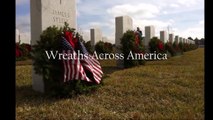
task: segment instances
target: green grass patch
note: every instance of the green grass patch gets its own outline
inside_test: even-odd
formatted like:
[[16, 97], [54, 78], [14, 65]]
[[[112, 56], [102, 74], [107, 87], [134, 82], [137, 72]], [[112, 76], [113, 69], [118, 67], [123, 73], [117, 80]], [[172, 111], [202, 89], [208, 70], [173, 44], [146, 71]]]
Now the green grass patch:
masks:
[[16, 120], [31, 119], [39, 120], [42, 119], [60, 120], [75, 119], [130, 119], [204, 119], [204, 48], [199, 48], [199, 49], [184, 53], [182, 56], [173, 57], [165, 61], [149, 61], [143, 66], [139, 66], [127, 69], [120, 69], [116, 68], [116, 61], [100, 61], [104, 72], [103, 85], [94, 92], [90, 94], [83, 94], [75, 97], [59, 99], [60, 98], [50, 98], [32, 90], [32, 77], [31, 79], [32, 66], [28, 65], [16, 66]]

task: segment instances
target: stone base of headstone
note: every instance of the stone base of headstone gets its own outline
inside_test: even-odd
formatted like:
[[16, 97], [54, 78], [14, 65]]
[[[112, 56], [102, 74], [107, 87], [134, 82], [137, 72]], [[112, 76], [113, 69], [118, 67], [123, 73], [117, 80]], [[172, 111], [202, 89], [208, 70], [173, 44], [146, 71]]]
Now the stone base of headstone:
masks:
[[[116, 60], [116, 64], [118, 68], [124, 68], [124, 60]], [[119, 54], [123, 52], [118, 48], [120, 47], [116, 47], [116, 53], [120, 53]]]
[[168, 50], [167, 52], [166, 55], [167, 53], [167, 58], [171, 58], [172, 56], [170, 52]]
[[180, 56], [184, 54], [182, 52], [178, 52], [173, 56]]
[[[38, 40], [40, 39], [40, 36], [43, 30], [45, 30], [47, 27], [52, 26], [54, 25], [58, 27], [62, 27], [64, 26], [64, 22], [67, 22], [71, 28], [77, 28], [76, 20], [76, 0], [51, 0], [30, 0], [30, 14], [31, 20], [30, 18], [31, 28], [31, 45], [36, 45]], [[35, 91], [38, 91], [44, 93], [46, 88], [45, 84], [42, 78], [42, 76], [35, 73], [34, 68], [32, 71], [32, 86]]]
[[122, 68], [120, 69], [124, 68], [124, 61], [122, 60], [117, 60], [116, 63], [118, 68]]
[[34, 68], [32, 68], [32, 84], [33, 90], [43, 93], [45, 92], [44, 87], [44, 83], [43, 79], [41, 75], [36, 74]]

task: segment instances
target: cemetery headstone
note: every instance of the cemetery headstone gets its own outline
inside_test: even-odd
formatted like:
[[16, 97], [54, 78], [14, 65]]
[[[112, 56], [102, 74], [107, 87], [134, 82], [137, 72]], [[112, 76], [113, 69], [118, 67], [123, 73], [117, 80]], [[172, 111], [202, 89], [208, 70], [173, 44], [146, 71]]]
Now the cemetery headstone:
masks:
[[166, 31], [160, 31], [160, 40], [164, 43], [166, 43], [168, 39], [168, 36]]
[[[115, 41], [116, 49], [116, 53], [121, 53], [121, 50], [119, 49], [121, 46], [121, 40], [120, 40], [125, 32], [128, 30], [133, 30], [133, 22], [131, 17], [127, 16], [119, 16], [115, 18]], [[123, 60], [118, 60], [116, 61], [117, 67], [122, 68], [124, 67], [123, 62]]]
[[183, 39], [183, 43], [186, 43], [186, 39], [184, 37]]
[[149, 43], [151, 39], [155, 36], [155, 30], [154, 26], [145, 26], [145, 42], [144, 40], [145, 43], [144, 44], [147, 51], [149, 48]]
[[181, 36], [179, 39], [179, 43], [182, 42], [183, 42], [183, 38]]
[[175, 43], [178, 44], [179, 42], [179, 36], [175, 36]]
[[[40, 38], [40, 33], [41, 35], [42, 31], [46, 29], [47, 27], [55, 25], [55, 26], [60, 27], [64, 26], [64, 23], [67, 22], [71, 28], [75, 28], [76, 30], [76, 0], [30, 0], [31, 24], [31, 44], [34, 45], [35, 45]], [[33, 66], [32, 75], [32, 84], [33, 88], [35, 91], [44, 92], [44, 82], [41, 75], [36, 74]]]
[[20, 40], [20, 33], [18, 29], [16, 29], [16, 42], [19, 42]]
[[173, 43], [174, 41], [174, 34], [169, 34], [169, 42]]
[[94, 49], [94, 47], [96, 43], [102, 40], [102, 33], [100, 28], [92, 28], [91, 30], [90, 28], [90, 32], [91, 44], [93, 51]]

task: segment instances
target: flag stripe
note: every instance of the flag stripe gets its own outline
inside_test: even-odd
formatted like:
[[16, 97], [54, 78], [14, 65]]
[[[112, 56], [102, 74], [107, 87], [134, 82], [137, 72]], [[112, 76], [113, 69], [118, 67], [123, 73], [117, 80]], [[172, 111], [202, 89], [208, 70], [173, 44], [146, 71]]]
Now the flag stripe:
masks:
[[[76, 71], [79, 71], [79, 66], [80, 66], [79, 62], [80, 62], [78, 58], [76, 58], [76, 65], [77, 63], [76, 67]], [[78, 79], [79, 77], [79, 72], [76, 72], [76, 76], [75, 79]]]
[[[70, 80], [70, 75], [72, 71], [71, 72], [70, 64], [69, 60], [65, 60], [67, 61], [68, 73], [68, 80]], [[68, 55], [70, 52], [70, 50], [68, 50]]]
[[[64, 82], [71, 80], [84, 80], [90, 82], [95, 82], [99, 84], [101, 80], [103, 72], [102, 71], [99, 61], [94, 58], [93, 56], [89, 55], [87, 57], [83, 57], [86, 59], [82, 59], [78, 58], [78, 55], [76, 51], [74, 50], [69, 42], [73, 40], [69, 40], [69, 41], [63, 37], [62, 36], [62, 40], [63, 54], [67, 54], [72, 55], [72, 59], [68, 60], [63, 60], [64, 76]], [[85, 47], [82, 42], [78, 41], [78, 42], [79, 43], [74, 45], [77, 46], [79, 45], [79, 49], [84, 56], [88, 53]], [[88, 76], [85, 70], [86, 70], [92, 74], [92, 76]]]
[[93, 66], [93, 68], [90, 66], [89, 65], [85, 65], [86, 68], [87, 66], [87, 70], [91, 70], [91, 72], [96, 74], [101, 77], [101, 74], [98, 69], [97, 71]]
[[101, 78], [102, 74], [101, 76], [102, 72], [100, 69], [102, 68], [98, 65], [94, 63], [96, 62], [93, 62], [94, 58], [90, 56], [88, 57], [91, 59], [88, 59], [82, 62], [84, 62], [83, 66], [84, 65], [87, 69], [88, 70], [93, 74], [94, 78], [94, 79], [98, 84], [100, 80], [101, 80]]
[[[66, 82], [67, 76], [66, 78], [67, 74], [66, 76], [67, 73], [66, 62], [67, 61], [63, 60], [64, 73], [64, 82]], [[63, 52], [64, 53], [65, 53], [64, 49]]]
[[[72, 80], [74, 77], [75, 72], [74, 69], [74, 62], [75, 64], [74, 57], [72, 60]], [[74, 51], [73, 53], [73, 56], [75, 55]]]
[[[90, 60], [88, 60], [89, 64], [92, 64], [93, 68], [94, 68], [98, 71], [99, 71], [101, 75], [103, 73], [101, 69], [100, 65], [96, 64], [94, 61]], [[93, 59], [94, 59], [94, 58], [93, 57]]]

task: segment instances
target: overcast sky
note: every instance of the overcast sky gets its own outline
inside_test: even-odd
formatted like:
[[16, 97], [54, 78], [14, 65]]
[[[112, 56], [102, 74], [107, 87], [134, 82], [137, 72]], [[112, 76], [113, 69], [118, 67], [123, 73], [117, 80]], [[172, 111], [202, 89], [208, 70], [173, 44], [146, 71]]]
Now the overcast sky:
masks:
[[[90, 39], [89, 29], [95, 27], [100, 27], [102, 31], [103, 37], [107, 37], [110, 41], [110, 42], [114, 43], [115, 35], [115, 16], [129, 15], [133, 20], [133, 25], [135, 30], [137, 26], [140, 27], [144, 34], [144, 27], [150, 25], [155, 25], [156, 36], [160, 36], [159, 35], [160, 30], [167, 30], [168, 26], [170, 26], [170, 31], [176, 35], [187, 38], [191, 36], [194, 40], [195, 37], [199, 38], [204, 38], [204, 0], [77, 0], [77, 23], [78, 27], [82, 32], [86, 41]], [[30, 0], [16, 0], [16, 28], [19, 29], [23, 42], [29, 42], [30, 38], [30, 3], [29, 5]]]

